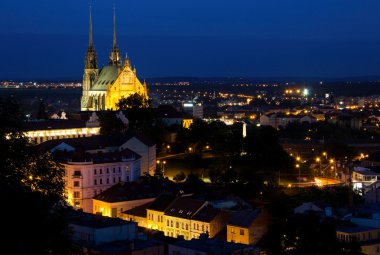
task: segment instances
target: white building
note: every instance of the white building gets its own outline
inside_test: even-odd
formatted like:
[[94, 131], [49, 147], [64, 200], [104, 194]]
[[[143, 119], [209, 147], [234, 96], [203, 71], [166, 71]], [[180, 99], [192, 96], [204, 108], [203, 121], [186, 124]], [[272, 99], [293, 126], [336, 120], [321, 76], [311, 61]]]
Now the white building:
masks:
[[[65, 190], [69, 203], [76, 208], [80, 208], [87, 212], [92, 212], [93, 209], [92, 198], [103, 191], [120, 182], [136, 181], [144, 172], [150, 171], [154, 173], [156, 164], [156, 156], [155, 145], [142, 138], [135, 137], [134, 135], [116, 135], [114, 136], [97, 136], [72, 139], [54, 140], [43, 143], [38, 146], [39, 150], [53, 152], [54, 158], [64, 166], [65, 170]], [[141, 168], [145, 166], [145, 171]]]

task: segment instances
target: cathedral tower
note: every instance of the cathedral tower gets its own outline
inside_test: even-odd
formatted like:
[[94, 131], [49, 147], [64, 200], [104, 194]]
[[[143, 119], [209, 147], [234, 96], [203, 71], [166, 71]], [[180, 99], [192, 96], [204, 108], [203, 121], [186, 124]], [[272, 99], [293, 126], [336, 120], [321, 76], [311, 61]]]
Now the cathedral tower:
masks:
[[110, 53], [109, 60], [109, 64], [110, 66], [114, 66], [121, 67], [122, 63], [121, 64], [121, 59], [119, 51], [117, 47], [116, 30], [116, 18], [115, 7], [114, 9], [114, 16], [113, 33], [113, 46]]
[[89, 92], [95, 81], [98, 75], [99, 71], [98, 66], [97, 57], [93, 44], [92, 21], [92, 17], [91, 8], [90, 6], [89, 25], [89, 44], [87, 52], [85, 59], [85, 66], [83, 78], [83, 93], [81, 101], [81, 111], [85, 111], [90, 109], [92, 103], [90, 99]]

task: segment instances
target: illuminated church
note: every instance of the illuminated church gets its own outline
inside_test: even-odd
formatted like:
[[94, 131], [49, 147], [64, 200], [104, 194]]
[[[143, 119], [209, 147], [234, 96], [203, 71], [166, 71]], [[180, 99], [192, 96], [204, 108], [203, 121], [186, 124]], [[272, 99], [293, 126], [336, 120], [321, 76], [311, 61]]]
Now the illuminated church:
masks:
[[114, 13], [113, 46], [110, 53], [108, 65], [99, 70], [98, 66], [97, 55], [93, 46], [92, 25], [92, 17], [90, 11], [89, 34], [89, 44], [85, 60], [85, 66], [83, 80], [83, 92], [81, 100], [81, 111], [94, 111], [111, 109], [116, 110], [116, 105], [122, 97], [127, 97], [132, 94], [137, 93], [148, 99], [146, 83], [141, 83], [136, 75], [136, 69], [132, 67], [128, 58], [126, 57], [123, 64], [117, 45], [116, 34], [116, 18]]

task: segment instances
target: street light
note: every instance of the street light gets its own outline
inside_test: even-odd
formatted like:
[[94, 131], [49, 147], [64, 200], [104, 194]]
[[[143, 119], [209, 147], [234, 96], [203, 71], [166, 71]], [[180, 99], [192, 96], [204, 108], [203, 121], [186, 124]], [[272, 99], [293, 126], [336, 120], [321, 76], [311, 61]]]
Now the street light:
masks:
[[321, 160], [318, 156], [316, 159], [317, 164], [318, 162], [319, 164], [319, 170], [321, 173]]
[[295, 166], [298, 170], [298, 181], [299, 183], [301, 179], [300, 178], [300, 164], [296, 164]]

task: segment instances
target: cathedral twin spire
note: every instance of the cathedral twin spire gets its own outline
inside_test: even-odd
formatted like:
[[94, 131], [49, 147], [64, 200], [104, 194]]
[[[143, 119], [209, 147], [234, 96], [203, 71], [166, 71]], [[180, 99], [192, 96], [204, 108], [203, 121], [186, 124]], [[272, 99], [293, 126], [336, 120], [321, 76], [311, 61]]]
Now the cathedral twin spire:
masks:
[[85, 68], [88, 69], [98, 69], [97, 57], [93, 45], [92, 25], [92, 18], [91, 7], [90, 7], [89, 26], [89, 44], [85, 61]]
[[[89, 27], [89, 44], [86, 57], [85, 64], [85, 68], [88, 69], [98, 69], [97, 57], [95, 51], [93, 44], [92, 22], [92, 17], [91, 8], [90, 6]], [[116, 14], [115, 9], [114, 7], [113, 34], [113, 44], [109, 57], [109, 65], [112, 66], [116, 66], [121, 67], [122, 63], [122, 62], [119, 51], [117, 46], [116, 29]]]
[[117, 47], [116, 30], [116, 18], [115, 7], [114, 10], [114, 17], [113, 40], [113, 45], [109, 58], [109, 65], [112, 66], [116, 66], [121, 67], [121, 59], [119, 51]]

